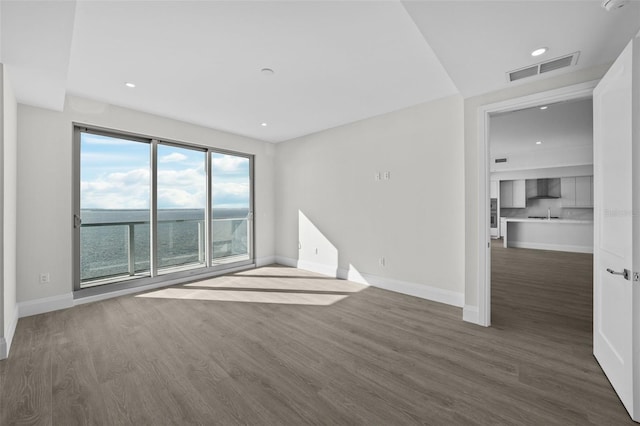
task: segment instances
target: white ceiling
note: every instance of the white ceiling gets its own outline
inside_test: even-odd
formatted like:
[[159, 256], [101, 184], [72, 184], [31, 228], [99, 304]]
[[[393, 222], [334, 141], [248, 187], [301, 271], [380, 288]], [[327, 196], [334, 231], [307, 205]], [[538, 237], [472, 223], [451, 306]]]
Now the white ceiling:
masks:
[[[619, 11], [606, 12], [597, 1], [366, 1], [259, 1], [253, 2], [231, 1], [5, 1], [1, 1], [1, 60], [7, 67], [19, 102], [61, 110], [67, 93], [153, 113], [272, 142], [278, 142], [457, 93], [467, 97], [522, 83], [508, 83], [504, 72], [539, 62], [528, 55], [534, 47], [547, 46], [551, 49], [540, 61], [581, 50], [578, 64], [571, 69], [555, 71], [551, 75], [611, 62], [640, 28], [640, 1], [635, 1]], [[274, 69], [276, 74], [267, 77], [259, 71], [266, 67]], [[134, 90], [123, 86], [128, 81], [138, 84]]]
[[[619, 10], [608, 12], [601, 7], [602, 1], [583, 0], [573, 1], [552, 0], [506, 1], [405, 1], [405, 6], [463, 96], [468, 97], [532, 81], [528, 78], [509, 84], [505, 73], [576, 52], [580, 52], [578, 63], [573, 67], [558, 72], [568, 72], [613, 62], [629, 41], [640, 29], [640, 1], [634, 1]], [[545, 47], [549, 49], [544, 55], [534, 58], [529, 54], [538, 47]], [[547, 78], [543, 75], [535, 78]]]
[[[491, 157], [507, 157], [514, 154], [527, 153], [533, 155], [542, 150], [546, 152], [563, 150], [587, 145], [592, 150], [593, 142], [593, 117], [592, 98], [575, 100], [548, 105], [541, 111], [540, 106], [491, 116], [490, 127], [490, 147]], [[543, 143], [537, 145], [537, 140]]]

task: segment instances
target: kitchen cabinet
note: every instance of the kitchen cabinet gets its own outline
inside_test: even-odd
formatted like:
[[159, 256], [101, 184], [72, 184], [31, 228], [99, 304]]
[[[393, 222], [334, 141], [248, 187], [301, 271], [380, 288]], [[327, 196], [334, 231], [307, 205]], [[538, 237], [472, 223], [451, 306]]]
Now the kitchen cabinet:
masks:
[[583, 176], [581, 177], [576, 177], [576, 207], [593, 207], [593, 176]]
[[525, 180], [514, 180], [513, 183], [513, 207], [520, 208], [526, 208], [526, 191]]
[[576, 203], [576, 190], [575, 177], [565, 177], [561, 179], [561, 203], [563, 207], [575, 207]]
[[567, 177], [561, 179], [561, 197], [562, 207], [593, 208], [593, 176], [580, 176], [578, 177]]
[[527, 178], [525, 188], [526, 186], [526, 198], [529, 199], [537, 196], [538, 195], [537, 186], [537, 179], [528, 179]]
[[510, 208], [513, 203], [513, 181], [500, 181], [500, 208]]
[[526, 208], [526, 185], [525, 180], [513, 180], [511, 181], [500, 181], [500, 208]]
[[499, 181], [490, 181], [490, 198], [495, 199], [497, 199], [499, 194]]

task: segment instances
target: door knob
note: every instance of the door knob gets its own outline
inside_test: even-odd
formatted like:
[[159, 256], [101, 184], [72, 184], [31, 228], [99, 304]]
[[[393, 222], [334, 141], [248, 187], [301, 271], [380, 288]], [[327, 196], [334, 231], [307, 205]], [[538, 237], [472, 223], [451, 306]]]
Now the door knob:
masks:
[[630, 270], [626, 269], [625, 269], [621, 272], [617, 272], [609, 268], [605, 269], [611, 274], [615, 275], [619, 275], [623, 276], [626, 280], [630, 280]]

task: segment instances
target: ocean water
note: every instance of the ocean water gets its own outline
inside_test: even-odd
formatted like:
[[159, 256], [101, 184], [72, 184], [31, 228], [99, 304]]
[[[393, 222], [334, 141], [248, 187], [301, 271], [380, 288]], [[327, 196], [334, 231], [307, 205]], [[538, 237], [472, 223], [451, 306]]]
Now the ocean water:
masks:
[[[149, 210], [115, 210], [87, 209], [81, 211], [82, 224], [80, 235], [81, 280], [85, 281], [125, 274], [129, 272], [129, 233], [133, 232], [133, 247], [136, 273], [144, 273], [150, 269], [150, 255]], [[167, 209], [158, 211], [158, 267], [163, 268], [200, 263], [204, 261], [204, 209]], [[248, 254], [249, 240], [247, 222], [248, 209], [213, 209], [213, 259]]]

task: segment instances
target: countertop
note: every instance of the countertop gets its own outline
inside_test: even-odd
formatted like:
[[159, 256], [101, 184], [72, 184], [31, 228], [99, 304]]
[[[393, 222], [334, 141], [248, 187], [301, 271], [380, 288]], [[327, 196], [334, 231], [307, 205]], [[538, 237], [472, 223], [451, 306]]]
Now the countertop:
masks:
[[538, 223], [567, 223], [565, 224], [577, 223], [581, 224], [583, 223], [587, 224], [589, 223], [593, 223], [593, 220], [585, 219], [568, 219], [564, 218], [554, 219], [546, 219], [524, 218], [517, 218], [503, 217], [500, 219], [505, 219], [506, 222], [515, 222]]

